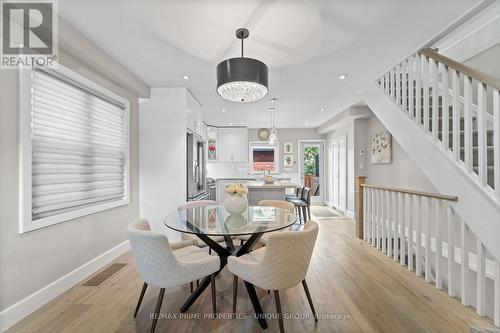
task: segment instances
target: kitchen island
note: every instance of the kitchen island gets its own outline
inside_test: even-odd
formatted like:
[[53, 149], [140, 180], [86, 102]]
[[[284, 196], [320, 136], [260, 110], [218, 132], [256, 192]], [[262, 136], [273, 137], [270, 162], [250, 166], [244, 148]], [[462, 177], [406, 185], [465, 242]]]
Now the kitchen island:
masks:
[[282, 182], [266, 183], [262, 181], [250, 181], [246, 183], [248, 190], [248, 201], [250, 205], [256, 205], [259, 201], [264, 200], [280, 200], [285, 201], [286, 189], [291, 188], [295, 188], [300, 185], [288, 182]]

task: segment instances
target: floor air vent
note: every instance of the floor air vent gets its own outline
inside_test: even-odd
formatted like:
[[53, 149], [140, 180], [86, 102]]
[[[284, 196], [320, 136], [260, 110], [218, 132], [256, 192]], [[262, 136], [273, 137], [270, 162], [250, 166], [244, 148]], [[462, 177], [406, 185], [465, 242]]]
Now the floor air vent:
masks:
[[125, 263], [114, 263], [109, 266], [82, 284], [82, 286], [99, 286], [103, 283], [114, 274], [117, 272], [127, 264]]

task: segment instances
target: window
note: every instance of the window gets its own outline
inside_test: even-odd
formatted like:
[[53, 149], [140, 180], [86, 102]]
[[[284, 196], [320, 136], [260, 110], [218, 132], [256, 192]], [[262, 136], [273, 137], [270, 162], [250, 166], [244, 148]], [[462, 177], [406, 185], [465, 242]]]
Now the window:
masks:
[[273, 145], [269, 145], [264, 143], [250, 143], [250, 160], [252, 172], [256, 173], [263, 172], [270, 172], [275, 173], [279, 172], [278, 159], [278, 147]]
[[115, 207], [129, 203], [129, 102], [75, 73], [59, 65], [57, 70], [42, 68], [21, 71], [20, 84], [20, 123], [21, 127], [20, 178], [21, 189], [20, 208], [20, 232], [25, 232]]

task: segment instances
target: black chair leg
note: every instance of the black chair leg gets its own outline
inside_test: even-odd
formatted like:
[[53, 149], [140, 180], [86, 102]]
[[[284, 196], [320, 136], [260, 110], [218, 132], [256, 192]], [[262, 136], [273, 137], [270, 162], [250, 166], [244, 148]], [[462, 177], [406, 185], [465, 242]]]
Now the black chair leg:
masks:
[[284, 333], [284, 329], [282, 313], [280, 299], [278, 290], [275, 290], [274, 293], [277, 311], [278, 321], [280, 332], [280, 333]]
[[210, 249], [209, 247], [209, 253], [211, 256], [212, 251], [211, 247]]
[[151, 333], [154, 333], [156, 327], [157, 321], [160, 315], [160, 312], [165, 290], [164, 288], [161, 288], [160, 291], [158, 298], [156, 307], [152, 324], [151, 329]]
[[236, 313], [237, 295], [238, 287], [238, 276], [234, 275], [233, 284], [233, 313]]
[[302, 212], [304, 224], [307, 220], [307, 211], [306, 206], [302, 206]]
[[190, 284], [190, 291], [192, 294], [194, 289], [193, 286], [193, 281], [191, 281]]
[[212, 274], [211, 277], [211, 286], [212, 300], [213, 312], [215, 315], [216, 311], [216, 293], [215, 278], [215, 274]]
[[136, 317], [141, 304], [145, 293], [148, 286], [149, 285], [145, 282], [144, 282], [139, 298], [135, 311], [133, 316], [134, 318]]
[[305, 278], [302, 282], [303, 287], [305, 291], [307, 298], [313, 314], [315, 322], [319, 322], [318, 321], [315, 310], [310, 293], [308, 287], [306, 283], [306, 282]]
[[311, 215], [310, 204], [309, 206], [308, 204], [307, 209], [309, 220], [311, 220]]

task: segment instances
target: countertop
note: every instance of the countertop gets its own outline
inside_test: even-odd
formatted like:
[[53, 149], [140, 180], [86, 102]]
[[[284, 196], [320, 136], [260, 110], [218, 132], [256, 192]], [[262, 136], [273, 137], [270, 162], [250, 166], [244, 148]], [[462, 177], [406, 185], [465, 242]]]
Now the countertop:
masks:
[[250, 189], [263, 189], [267, 188], [271, 189], [284, 188], [295, 188], [299, 186], [299, 185], [293, 183], [287, 182], [282, 182], [266, 183], [262, 181], [251, 181], [246, 184], [246, 186]]

